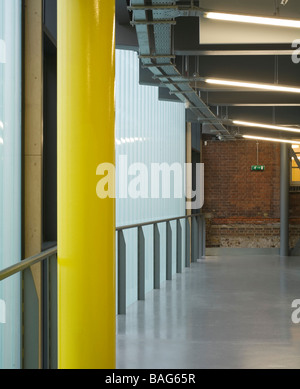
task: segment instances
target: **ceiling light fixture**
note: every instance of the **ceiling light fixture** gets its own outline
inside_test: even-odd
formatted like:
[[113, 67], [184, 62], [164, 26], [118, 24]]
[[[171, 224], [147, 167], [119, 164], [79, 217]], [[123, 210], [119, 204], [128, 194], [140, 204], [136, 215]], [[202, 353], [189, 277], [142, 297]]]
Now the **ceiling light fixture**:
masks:
[[282, 139], [274, 138], [262, 137], [246, 135], [243, 135], [243, 138], [257, 140], [268, 141], [277, 142], [294, 144], [299, 144], [300, 146], [300, 142], [293, 140]]
[[250, 82], [238, 81], [226, 80], [220, 79], [206, 78], [205, 81], [206, 83], [211, 84], [227, 86], [240, 87], [244, 88], [257, 89], [269, 91], [280, 92], [296, 93], [300, 93], [300, 88], [296, 88], [292, 87], [276, 85], [272, 84], [263, 84]]
[[236, 14], [232, 14], [213, 12], [205, 12], [204, 17], [209, 19], [225, 21], [238, 22], [264, 25], [282, 27], [296, 28], [300, 28], [300, 20], [290, 19], [273, 18], [254, 16], [242, 15]]
[[265, 124], [255, 123], [243, 121], [234, 120], [233, 123], [239, 126], [253, 127], [260, 128], [268, 129], [272, 130], [283, 131], [291, 132], [300, 133], [300, 129], [285, 127], [281, 126], [277, 126]]

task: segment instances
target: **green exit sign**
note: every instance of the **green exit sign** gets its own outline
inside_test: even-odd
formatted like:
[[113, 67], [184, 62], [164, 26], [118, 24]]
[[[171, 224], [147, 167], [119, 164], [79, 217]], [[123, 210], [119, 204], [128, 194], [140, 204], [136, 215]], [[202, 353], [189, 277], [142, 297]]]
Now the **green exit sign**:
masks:
[[265, 166], [263, 165], [255, 165], [251, 166], [251, 171], [265, 171]]

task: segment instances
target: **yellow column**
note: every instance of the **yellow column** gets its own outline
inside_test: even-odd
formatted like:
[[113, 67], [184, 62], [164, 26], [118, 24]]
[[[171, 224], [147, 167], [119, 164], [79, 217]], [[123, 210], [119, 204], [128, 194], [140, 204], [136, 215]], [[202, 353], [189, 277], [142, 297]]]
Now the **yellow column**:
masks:
[[115, 203], [113, 199], [100, 200], [96, 194], [96, 186], [99, 179], [96, 175], [97, 166], [102, 163], [114, 163], [114, 57], [115, 51], [114, 32], [115, 0], [58, 0], [58, 7], [58, 363], [60, 369], [102, 369], [115, 367]]

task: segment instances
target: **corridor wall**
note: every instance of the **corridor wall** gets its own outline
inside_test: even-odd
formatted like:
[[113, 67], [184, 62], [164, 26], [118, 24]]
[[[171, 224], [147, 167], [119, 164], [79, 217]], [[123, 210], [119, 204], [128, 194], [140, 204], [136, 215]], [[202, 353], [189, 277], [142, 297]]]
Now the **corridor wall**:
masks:
[[[139, 85], [139, 60], [136, 52], [125, 50], [116, 50], [116, 216], [116, 225], [121, 226], [181, 216], [185, 216], [184, 174], [182, 180], [178, 180], [178, 174], [171, 171], [173, 166], [184, 172], [185, 154], [185, 105], [180, 103], [158, 101], [158, 87]], [[125, 230], [124, 235], [126, 243], [127, 267], [127, 306], [137, 300], [137, 228], [130, 230]], [[150, 291], [153, 287], [153, 226], [144, 227], [146, 262], [146, 292]], [[162, 176], [155, 175], [151, 178], [151, 172], [155, 163], [160, 165], [164, 164], [171, 169], [170, 180], [170, 198], [164, 198]], [[166, 279], [166, 227], [164, 223], [159, 225], [161, 245], [161, 283]], [[173, 273], [176, 273], [176, 222], [172, 222], [172, 247]], [[184, 269], [184, 260], [185, 246], [183, 241], [182, 250], [182, 260]], [[182, 236], [185, 236], [184, 220], [182, 222]], [[154, 198], [152, 191], [159, 193], [158, 198]], [[181, 190], [183, 195], [178, 195]]]
[[[0, 271], [21, 261], [21, 0], [0, 0]], [[20, 292], [20, 276], [16, 275], [0, 283], [0, 369], [20, 368]]]

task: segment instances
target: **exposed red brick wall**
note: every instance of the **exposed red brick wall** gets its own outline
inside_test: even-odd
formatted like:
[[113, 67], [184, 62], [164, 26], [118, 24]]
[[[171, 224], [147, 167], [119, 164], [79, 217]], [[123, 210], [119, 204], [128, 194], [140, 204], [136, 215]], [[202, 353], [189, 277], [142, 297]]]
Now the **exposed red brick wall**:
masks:
[[[256, 141], [249, 141], [242, 140], [233, 142], [221, 142], [207, 141], [207, 145], [203, 147], [203, 161], [205, 165], [205, 200], [204, 211], [207, 217], [207, 247], [279, 247], [280, 225], [280, 145], [275, 143], [259, 142], [259, 164], [266, 166], [266, 170], [262, 172], [251, 172], [251, 165], [257, 165], [257, 148]], [[297, 226], [300, 222], [300, 193], [292, 193], [290, 201], [290, 208], [291, 224]], [[292, 228], [291, 233], [291, 238], [296, 239], [295, 235], [299, 233], [298, 229]]]
[[289, 198], [290, 204], [290, 217], [291, 219], [298, 218], [299, 220], [300, 216], [300, 193], [290, 193], [290, 200]]

